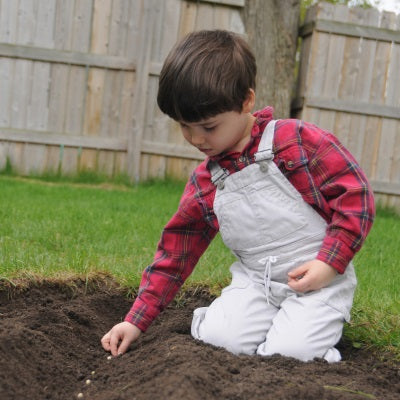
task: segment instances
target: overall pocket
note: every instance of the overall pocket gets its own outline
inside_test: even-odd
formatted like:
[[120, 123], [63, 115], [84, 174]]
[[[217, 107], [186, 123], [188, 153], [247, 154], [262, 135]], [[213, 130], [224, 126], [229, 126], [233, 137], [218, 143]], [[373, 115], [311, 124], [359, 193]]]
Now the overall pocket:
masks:
[[255, 247], [268, 244], [272, 242], [280, 240], [304, 227], [307, 222], [301, 210], [301, 198], [293, 197], [291, 193], [287, 194], [279, 187], [273, 184], [265, 184], [261, 187], [257, 187], [251, 186], [241, 193], [235, 193], [235, 196], [222, 196], [215, 204], [215, 211], [218, 219], [221, 235], [224, 242], [227, 246], [233, 250], [242, 250], [251, 247]]
[[350, 312], [352, 307], [354, 294], [357, 285], [357, 281], [353, 265], [351, 262], [346, 269], [345, 273], [342, 275], [338, 275], [330, 285], [322, 289], [321, 292], [322, 300], [331, 307], [342, 313], [346, 321], [350, 322]]

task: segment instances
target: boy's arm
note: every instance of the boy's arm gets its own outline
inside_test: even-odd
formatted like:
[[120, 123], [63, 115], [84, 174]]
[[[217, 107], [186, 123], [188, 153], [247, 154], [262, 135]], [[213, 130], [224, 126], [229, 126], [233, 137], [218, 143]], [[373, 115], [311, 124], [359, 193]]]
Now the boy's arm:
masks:
[[[199, 210], [193, 209], [193, 204], [189, 208], [181, 204], [180, 208], [164, 229], [157, 250], [153, 263], [147, 267], [143, 273], [138, 295], [131, 309], [126, 316], [124, 322], [115, 325], [110, 331], [105, 334], [101, 340], [104, 349], [111, 352], [114, 356], [124, 353], [132, 342], [138, 338], [142, 332], [146, 331], [149, 325], [174, 297], [181, 286], [190, 274], [201, 256], [217, 232], [205, 222]], [[193, 218], [197, 214], [197, 219]]]
[[319, 201], [327, 216], [328, 224], [324, 241], [318, 255], [317, 259], [331, 266], [339, 273], [344, 273], [347, 266], [364, 242], [371, 228], [375, 214], [375, 207], [373, 193], [365, 174], [352, 155], [338, 140], [334, 135], [324, 132], [317, 149], [309, 160], [309, 168], [315, 182], [315, 186], [322, 195]]
[[187, 221], [186, 216], [178, 212], [165, 227], [158, 246], [153, 263], [146, 268], [143, 273], [138, 295], [132, 307], [126, 316], [124, 320], [137, 326], [141, 331], [145, 331], [158, 314], [166, 307], [175, 296], [181, 286], [192, 272], [200, 257], [207, 248], [217, 231], [213, 229], [202, 220], [194, 221]]

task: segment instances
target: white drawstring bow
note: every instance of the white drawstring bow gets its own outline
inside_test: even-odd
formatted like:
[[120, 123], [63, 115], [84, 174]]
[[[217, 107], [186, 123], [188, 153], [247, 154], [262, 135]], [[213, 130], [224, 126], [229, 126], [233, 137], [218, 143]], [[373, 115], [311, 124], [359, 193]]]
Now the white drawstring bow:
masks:
[[272, 264], [276, 262], [278, 257], [274, 256], [267, 256], [257, 261], [260, 263], [264, 265], [265, 265], [264, 278], [265, 291], [267, 302], [267, 304], [270, 304], [269, 298], [271, 289], [271, 282]]

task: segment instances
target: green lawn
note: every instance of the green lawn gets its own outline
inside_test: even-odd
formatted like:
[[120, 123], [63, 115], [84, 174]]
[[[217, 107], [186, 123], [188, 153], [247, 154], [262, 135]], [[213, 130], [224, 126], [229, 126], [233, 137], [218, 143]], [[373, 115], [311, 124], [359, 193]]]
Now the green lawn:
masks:
[[[103, 184], [92, 185], [63, 182], [55, 183], [0, 175], [0, 278], [13, 281], [23, 278], [61, 278], [79, 275], [84, 278], [99, 272], [107, 272], [127, 288], [137, 287], [143, 270], [152, 259], [161, 230], [177, 207], [184, 186], [181, 182], [161, 181], [134, 186]], [[357, 346], [373, 346], [393, 351], [400, 356], [400, 252], [398, 244], [400, 233], [400, 216], [387, 210], [378, 210], [376, 221], [363, 249], [356, 257], [355, 262], [359, 283], [354, 305], [352, 322], [346, 326], [345, 335]], [[233, 258], [218, 236], [204, 255], [186, 285], [205, 285], [217, 292], [229, 282], [229, 266]]]

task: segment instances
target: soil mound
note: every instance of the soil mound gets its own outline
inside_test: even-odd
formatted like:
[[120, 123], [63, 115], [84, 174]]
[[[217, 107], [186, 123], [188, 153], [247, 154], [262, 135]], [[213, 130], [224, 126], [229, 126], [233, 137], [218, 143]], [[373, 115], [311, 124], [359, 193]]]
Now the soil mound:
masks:
[[100, 346], [100, 339], [105, 332], [124, 316], [132, 303], [116, 287], [106, 282], [90, 290], [84, 286], [43, 283], [10, 295], [10, 291], [0, 287], [0, 399], [58, 400], [79, 398], [95, 400], [130, 399], [144, 400], [171, 399], [197, 400], [212, 399], [275, 399], [319, 399], [400, 399], [400, 363], [379, 357], [365, 350], [355, 350], [341, 342], [341, 349], [344, 360], [337, 364], [328, 364], [322, 360], [304, 363], [288, 358], [277, 356], [263, 358], [255, 356], [235, 356], [223, 350], [197, 342], [190, 337], [191, 314], [194, 308], [208, 304], [211, 299], [206, 291], [186, 292], [160, 316], [145, 335], [123, 356], [110, 359]]

